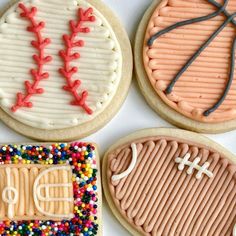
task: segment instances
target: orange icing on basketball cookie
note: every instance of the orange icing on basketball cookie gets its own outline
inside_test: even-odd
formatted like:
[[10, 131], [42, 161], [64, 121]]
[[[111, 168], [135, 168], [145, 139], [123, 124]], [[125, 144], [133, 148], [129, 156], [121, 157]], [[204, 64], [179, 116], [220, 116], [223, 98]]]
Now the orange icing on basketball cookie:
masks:
[[[121, 146], [108, 154], [107, 177], [109, 190], [113, 201], [119, 211], [129, 223], [143, 235], [174, 235], [178, 236], [183, 235], [188, 236], [192, 235], [205, 236], [221, 235], [228, 236], [232, 235], [236, 217], [236, 166], [228, 159], [213, 149], [200, 145], [178, 139], [161, 136], [139, 139]], [[132, 171], [125, 177], [119, 180], [113, 178], [129, 168], [132, 157], [132, 151], [131, 147], [135, 142], [137, 150], [137, 159], [136, 164]], [[182, 170], [176, 158], [182, 159], [188, 154], [190, 155], [189, 164], [185, 164]], [[198, 175], [200, 171], [197, 167], [205, 166], [209, 166], [205, 169], [200, 177]]]
[[[151, 36], [160, 31], [178, 22], [208, 15], [219, 10], [205, 0], [191, 0], [187, 1], [179, 0], [162, 0], [154, 12], [148, 24], [144, 42], [143, 53], [144, 66], [151, 83], [153, 87], [162, 100], [169, 106], [185, 116], [197, 121], [215, 123], [236, 119], [236, 81], [234, 80], [224, 101], [218, 108], [207, 117], [202, 114], [216, 104], [224, 92], [227, 83], [229, 79], [229, 74], [231, 63], [230, 56], [231, 58], [232, 43], [235, 38], [235, 27], [232, 23], [228, 23], [224, 29], [219, 34], [188, 68], [182, 75], [175, 84], [171, 93], [167, 94], [165, 91], [167, 87], [181, 69], [194, 54], [224, 22], [226, 18], [223, 13], [209, 20], [182, 26], [171, 31], [161, 36], [149, 47], [147, 43]], [[233, 1], [229, 0], [226, 9], [228, 13], [233, 14], [236, 10], [236, 5]], [[217, 2], [223, 5], [224, 1], [217, 0]]]

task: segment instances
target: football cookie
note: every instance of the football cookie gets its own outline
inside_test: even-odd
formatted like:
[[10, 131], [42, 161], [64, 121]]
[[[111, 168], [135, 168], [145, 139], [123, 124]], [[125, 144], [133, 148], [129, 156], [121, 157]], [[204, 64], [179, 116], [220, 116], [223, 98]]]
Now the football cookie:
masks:
[[96, 146], [94, 144], [78, 142], [77, 143], [47, 144], [38, 145], [34, 144], [30, 145], [6, 145], [0, 146], [0, 235], [4, 236], [17, 235], [36, 235], [40, 236], [45, 235], [78, 235], [83, 236], [98, 235], [102, 236], [101, 216], [101, 191], [100, 180], [99, 159]]
[[89, 135], [103, 126], [116, 114], [126, 97], [132, 76], [132, 54], [129, 40], [126, 33], [118, 20], [113, 14], [101, 1], [91, 0], [24, 0], [13, 5], [3, 14], [0, 21], [0, 118], [13, 129], [27, 136], [41, 140], [54, 141], [77, 139]]
[[155, 111], [156, 111], [164, 118], [176, 125], [187, 129], [200, 132], [217, 133], [231, 130], [236, 128], [236, 104], [235, 89], [236, 83], [234, 79], [235, 63], [235, 54], [236, 42], [235, 38], [236, 14], [236, 3], [232, 0], [191, 0], [187, 1], [179, 0], [154, 0], [152, 4], [144, 16], [141, 22], [137, 33], [135, 45], [135, 58], [137, 78], [141, 89], [147, 101]]
[[120, 222], [132, 235], [173, 236], [236, 236], [236, 157], [212, 141], [198, 134], [183, 130], [158, 128], [139, 131], [122, 139], [115, 144], [107, 151], [103, 160], [103, 185], [106, 198], [111, 209]]

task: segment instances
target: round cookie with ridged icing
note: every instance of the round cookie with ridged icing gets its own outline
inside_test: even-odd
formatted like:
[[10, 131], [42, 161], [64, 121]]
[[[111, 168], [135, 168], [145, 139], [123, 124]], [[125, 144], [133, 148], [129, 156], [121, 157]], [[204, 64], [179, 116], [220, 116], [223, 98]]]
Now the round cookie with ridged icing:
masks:
[[106, 198], [111, 209], [121, 223], [132, 235], [149, 236], [174, 235], [179, 236], [184, 235], [213, 236], [218, 235], [227, 236], [236, 235], [236, 157], [220, 146], [212, 141], [198, 134], [187, 131], [172, 129], [158, 128], [160, 129], [150, 129], [139, 131], [119, 140], [116, 144], [112, 145], [106, 153], [103, 159], [103, 186]]
[[42, 140], [70, 140], [89, 135], [103, 126], [112, 118], [119, 109], [125, 99], [131, 81], [132, 69], [132, 55], [127, 35], [119, 21], [103, 3], [92, 0], [87, 1], [83, 0], [24, 0], [13, 5], [1, 16], [0, 24], [0, 118], [13, 129], [27, 136]]
[[235, 57], [236, 41], [234, 35], [236, 23], [234, 16], [236, 9], [234, 1], [230, 0], [225, 1], [211, 0], [190, 1], [174, 0], [154, 0], [141, 22], [137, 33], [135, 45], [135, 57], [137, 78], [141, 89], [147, 101], [155, 111], [159, 113], [162, 117], [174, 124], [181, 127], [199, 132], [218, 133], [230, 130], [235, 129], [236, 125], [236, 99], [234, 95], [235, 89]]

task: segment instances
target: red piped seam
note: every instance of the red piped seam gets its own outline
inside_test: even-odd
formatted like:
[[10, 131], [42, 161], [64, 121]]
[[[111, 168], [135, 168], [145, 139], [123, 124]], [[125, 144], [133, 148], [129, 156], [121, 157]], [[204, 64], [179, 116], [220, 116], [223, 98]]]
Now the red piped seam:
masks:
[[66, 49], [65, 50], [61, 50], [59, 54], [62, 58], [64, 61], [64, 68], [60, 68], [59, 71], [65, 78], [67, 83], [67, 85], [63, 86], [63, 89], [69, 92], [73, 95], [74, 99], [71, 103], [71, 105], [79, 106], [83, 108], [87, 113], [91, 115], [93, 112], [86, 104], [86, 100], [88, 96], [88, 91], [86, 90], [82, 91], [81, 95], [78, 94], [77, 90], [80, 86], [81, 85], [81, 81], [77, 79], [78, 80], [72, 81], [72, 79], [73, 75], [78, 71], [78, 67], [71, 67], [70, 64], [73, 60], [76, 60], [81, 57], [79, 53], [73, 53], [71, 52], [74, 47], [83, 47], [84, 45], [84, 41], [82, 40], [75, 41], [76, 36], [77, 38], [78, 33], [89, 33], [90, 29], [87, 27], [83, 27], [83, 23], [86, 22], [93, 22], [95, 21], [95, 17], [91, 15], [93, 13], [93, 9], [89, 8], [85, 11], [81, 8], [79, 8], [78, 13], [78, 18], [79, 18], [77, 22], [72, 20], [70, 22], [71, 34], [69, 35], [63, 35], [63, 39], [65, 43], [66, 47]]
[[51, 40], [49, 38], [45, 38], [45, 40], [42, 36], [41, 31], [45, 26], [45, 23], [41, 21], [39, 23], [35, 20], [35, 16], [37, 12], [37, 8], [35, 7], [30, 8], [32, 9], [27, 9], [25, 5], [23, 3], [19, 3], [19, 7], [22, 11], [23, 12], [19, 15], [22, 17], [27, 19], [31, 24], [31, 25], [27, 27], [27, 31], [31, 32], [35, 34], [36, 40], [31, 41], [31, 45], [37, 49], [38, 51], [38, 55], [33, 55], [33, 58], [37, 65], [37, 69], [31, 69], [30, 72], [33, 78], [33, 83], [28, 82], [30, 81], [25, 81], [25, 86], [26, 92], [25, 94], [21, 93], [22, 92], [17, 93], [16, 104], [12, 106], [11, 111], [16, 112], [19, 108], [24, 107], [31, 108], [33, 105], [33, 103], [29, 101], [31, 97], [36, 94], [40, 94], [44, 93], [44, 89], [42, 88], [38, 88], [38, 86], [40, 81], [48, 78], [49, 77], [49, 73], [45, 72], [43, 72], [43, 67], [44, 65], [52, 60], [52, 56], [45, 56], [44, 54], [44, 50], [46, 46], [50, 44]]

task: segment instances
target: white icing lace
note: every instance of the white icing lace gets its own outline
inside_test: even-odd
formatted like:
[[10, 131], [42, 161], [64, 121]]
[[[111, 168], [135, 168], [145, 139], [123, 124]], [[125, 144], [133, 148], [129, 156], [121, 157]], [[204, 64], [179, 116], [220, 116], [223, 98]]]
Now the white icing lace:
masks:
[[135, 143], [133, 143], [131, 144], [132, 152], [132, 159], [130, 164], [128, 168], [128, 169], [121, 173], [117, 175], [113, 175], [112, 177], [112, 181], [116, 181], [122, 179], [130, 174], [134, 168], [136, 164], [137, 160], [137, 148]]
[[198, 165], [201, 159], [198, 157], [195, 158], [193, 162], [189, 161], [190, 155], [191, 157], [190, 153], [187, 153], [184, 157], [184, 158], [177, 157], [175, 160], [176, 163], [179, 163], [178, 168], [180, 171], [184, 170], [185, 166], [189, 166], [188, 171], [187, 169], [187, 174], [190, 175], [193, 173], [194, 169], [198, 170], [197, 175], [196, 173], [196, 178], [199, 179], [202, 177], [202, 174], [206, 174], [207, 176], [211, 178], [213, 177], [213, 173], [212, 172], [208, 170], [208, 168], [210, 165], [210, 163], [206, 162], [202, 165], [203, 166]]

